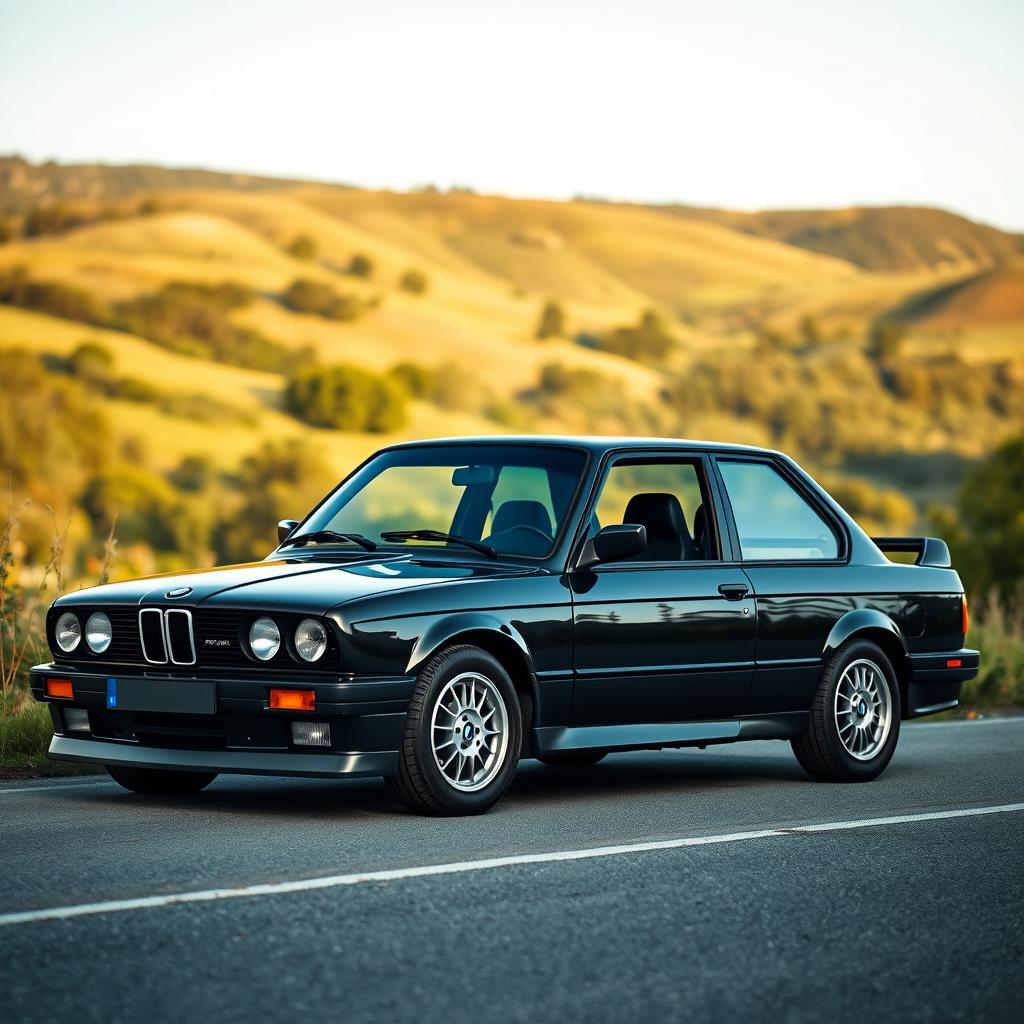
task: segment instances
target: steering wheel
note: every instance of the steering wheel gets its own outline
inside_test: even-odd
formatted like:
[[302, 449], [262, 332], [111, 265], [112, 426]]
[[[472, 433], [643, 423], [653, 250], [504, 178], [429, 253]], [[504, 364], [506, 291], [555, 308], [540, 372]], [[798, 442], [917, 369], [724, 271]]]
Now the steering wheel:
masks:
[[537, 535], [547, 543], [552, 542], [552, 537], [541, 528], [528, 524], [514, 524], [501, 532], [507, 534], [517, 531], [529, 531]]

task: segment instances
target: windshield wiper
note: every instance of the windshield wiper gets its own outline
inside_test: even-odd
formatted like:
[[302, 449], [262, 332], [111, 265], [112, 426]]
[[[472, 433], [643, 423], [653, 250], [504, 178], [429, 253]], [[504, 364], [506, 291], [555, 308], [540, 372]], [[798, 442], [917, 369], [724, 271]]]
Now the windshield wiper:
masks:
[[416, 530], [386, 531], [381, 534], [382, 539], [390, 541], [425, 540], [442, 541], [455, 544], [459, 544], [487, 555], [492, 558], [498, 558], [498, 553], [494, 548], [484, 543], [444, 532], [430, 529], [418, 529]]
[[278, 546], [282, 548], [302, 545], [312, 542], [323, 542], [340, 541], [355, 544], [368, 551], [377, 550], [378, 545], [367, 537], [357, 533], [345, 533], [328, 530], [319, 530], [291, 537]]

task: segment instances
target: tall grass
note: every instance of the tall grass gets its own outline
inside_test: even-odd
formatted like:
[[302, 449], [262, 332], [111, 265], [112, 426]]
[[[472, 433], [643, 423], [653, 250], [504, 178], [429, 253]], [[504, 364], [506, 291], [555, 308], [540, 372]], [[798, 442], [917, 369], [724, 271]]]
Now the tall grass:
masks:
[[968, 709], [991, 707], [1001, 708], [1024, 707], [1024, 614], [1018, 601], [1009, 606], [991, 593], [972, 623], [967, 642], [969, 646], [980, 649], [982, 657], [979, 675], [964, 686], [961, 697], [961, 705]]

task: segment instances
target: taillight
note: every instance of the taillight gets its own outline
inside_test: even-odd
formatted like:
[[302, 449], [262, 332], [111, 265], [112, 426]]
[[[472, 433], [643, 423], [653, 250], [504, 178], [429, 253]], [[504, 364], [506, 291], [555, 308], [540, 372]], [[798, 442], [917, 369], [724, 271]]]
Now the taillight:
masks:
[[962, 595], [962, 632], [966, 638], [969, 627], [969, 617], [968, 604], [966, 595]]

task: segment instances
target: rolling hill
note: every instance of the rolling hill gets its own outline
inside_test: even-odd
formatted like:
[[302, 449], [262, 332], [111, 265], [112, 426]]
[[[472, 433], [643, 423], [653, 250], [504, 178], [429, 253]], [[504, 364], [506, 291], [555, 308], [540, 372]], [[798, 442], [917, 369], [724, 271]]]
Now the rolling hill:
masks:
[[[204, 171], [43, 165], [0, 159], [0, 205], [10, 229], [0, 247], [0, 276], [17, 272], [42, 289], [75, 289], [105, 314], [88, 322], [31, 302], [0, 304], [0, 349], [23, 349], [59, 375], [68, 373], [69, 357], [88, 340], [109, 353], [112, 376], [132, 386], [105, 394], [101, 403], [125, 451], [145, 440], [147, 465], [165, 476], [197, 454], [229, 473], [263, 443], [292, 441], [321, 453], [337, 474], [383, 443], [408, 437], [532, 430], [678, 433], [781, 445], [840, 472], [902, 486], [908, 457], [922, 470], [905, 492], [922, 501], [949, 498], [966, 463], [1024, 424], [1019, 411], [1024, 347], [1024, 276], [1015, 237], [940, 211], [860, 210], [749, 214], [586, 201], [553, 202], [430, 190], [398, 193]], [[434, 392], [409, 394], [405, 424], [385, 434], [325, 429], [303, 421], [284, 406], [288, 363], [349, 364], [386, 377], [398, 363], [435, 376]], [[168, 288], [211, 289], [226, 283], [243, 290], [246, 300], [221, 316], [220, 330], [257, 334], [278, 354], [273, 369], [236, 353], [217, 361], [140, 324], [118, 321], [120, 306], [158, 301]], [[879, 319], [906, 325], [905, 366], [879, 368], [866, 353], [865, 340]], [[294, 307], [286, 297], [298, 279], [348, 300], [355, 313], [338, 319]], [[536, 337], [541, 308], [556, 303], [564, 323], [552, 338]], [[664, 350], [634, 349], [643, 322], [661, 324]], [[877, 506], [901, 508], [899, 528], [907, 527], [906, 498], [892, 495]], [[204, 400], [223, 417], [196, 415]], [[411, 271], [424, 283], [419, 290], [405, 286]]]

